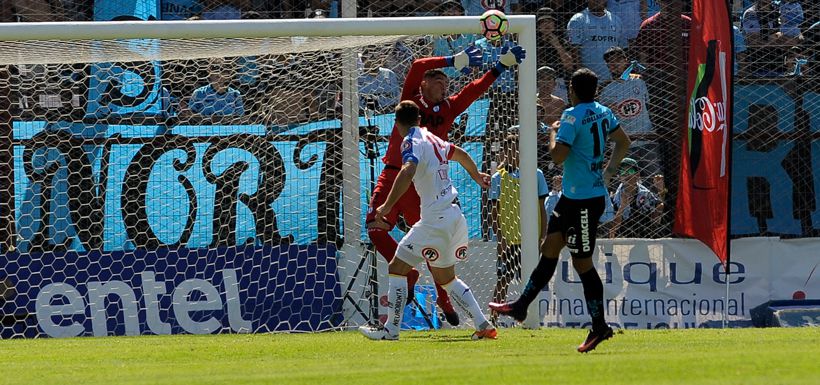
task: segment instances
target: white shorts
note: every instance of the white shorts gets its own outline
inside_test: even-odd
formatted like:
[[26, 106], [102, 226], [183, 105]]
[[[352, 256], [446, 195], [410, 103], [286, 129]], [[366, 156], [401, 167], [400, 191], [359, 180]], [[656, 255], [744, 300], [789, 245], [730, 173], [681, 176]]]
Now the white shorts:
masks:
[[414, 267], [423, 261], [427, 261], [431, 267], [444, 268], [452, 266], [459, 262], [467, 259], [467, 250], [468, 236], [466, 219], [457, 205], [453, 205], [448, 209], [435, 215], [423, 216], [399, 242], [396, 257]]

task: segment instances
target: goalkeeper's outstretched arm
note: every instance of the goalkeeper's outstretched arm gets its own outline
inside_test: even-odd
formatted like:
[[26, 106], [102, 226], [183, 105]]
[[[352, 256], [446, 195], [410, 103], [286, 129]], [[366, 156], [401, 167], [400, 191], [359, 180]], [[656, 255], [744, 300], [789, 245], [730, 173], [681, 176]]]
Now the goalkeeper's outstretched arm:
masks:
[[402, 91], [401, 100], [407, 100], [412, 98], [420, 86], [426, 72], [432, 69], [447, 67], [453, 67], [462, 72], [469, 71], [469, 67], [482, 65], [482, 52], [474, 46], [468, 46], [465, 50], [453, 56], [430, 57], [417, 59], [412, 63], [405, 79]]

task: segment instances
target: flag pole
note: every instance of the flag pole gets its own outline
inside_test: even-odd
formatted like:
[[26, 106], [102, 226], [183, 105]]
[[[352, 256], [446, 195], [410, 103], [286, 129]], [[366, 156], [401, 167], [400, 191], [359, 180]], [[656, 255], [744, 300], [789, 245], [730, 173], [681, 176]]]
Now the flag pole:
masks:
[[[732, 184], [733, 139], [734, 87], [735, 77], [734, 70], [730, 70], [728, 77], [728, 84], [723, 87], [725, 93], [728, 89], [728, 98], [724, 97], [724, 101], [727, 103], [726, 126], [728, 140], [726, 146], [728, 147], [726, 159], [728, 167], [727, 178], [726, 221], [727, 228], [725, 234], [726, 252], [724, 264], [725, 275], [726, 295], [724, 303], [723, 326], [725, 330], [728, 326], [728, 316], [730, 281], [731, 245], [731, 229]], [[725, 1], [728, 19], [729, 36], [733, 36], [734, 32], [732, 28], [732, 0]], [[727, 58], [729, 67], [733, 69], [734, 65], [735, 57], [731, 55]], [[734, 38], [728, 40], [729, 48], [728, 52], [734, 52]]]

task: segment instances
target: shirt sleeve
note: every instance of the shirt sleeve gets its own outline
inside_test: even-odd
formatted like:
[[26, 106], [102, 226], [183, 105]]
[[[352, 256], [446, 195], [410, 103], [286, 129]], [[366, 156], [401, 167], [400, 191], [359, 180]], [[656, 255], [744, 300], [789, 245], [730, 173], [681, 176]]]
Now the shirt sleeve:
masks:
[[556, 142], [564, 144], [571, 147], [575, 139], [576, 135], [576, 124], [581, 122], [576, 122], [576, 118], [568, 111], [564, 111], [561, 117], [560, 124], [556, 139]]
[[451, 111], [456, 116], [466, 110], [471, 104], [485, 93], [495, 81], [498, 77], [498, 73], [493, 69], [489, 70], [482, 77], [473, 81], [468, 84], [457, 94], [451, 97], [450, 102], [453, 107]]
[[447, 67], [447, 60], [443, 57], [429, 57], [415, 60], [411, 65], [406, 76], [401, 95], [401, 100], [406, 100], [411, 98], [418, 90], [421, 84], [425, 72], [431, 69]]
[[609, 115], [610, 123], [609, 130], [607, 134], [607, 135], [611, 134], [617, 130], [620, 126], [620, 123], [617, 117], [612, 110], [609, 110]]
[[401, 146], [402, 159], [402, 163], [412, 162], [418, 165], [420, 161], [423, 149], [419, 145], [415, 145], [412, 135], [413, 135], [413, 130], [404, 139]]
[[585, 29], [583, 25], [582, 18], [582, 14], [575, 14], [570, 20], [567, 25], [567, 38], [570, 44], [575, 46], [580, 45], [584, 42], [584, 33]]
[[549, 189], [545, 178], [543, 172], [539, 169], [537, 169], [537, 177], [538, 191], [538, 195], [539, 199], [547, 197], [549, 194]]
[[488, 191], [488, 200], [498, 200], [500, 195], [500, 181], [501, 177], [499, 172], [495, 172], [491, 178], [491, 182]]

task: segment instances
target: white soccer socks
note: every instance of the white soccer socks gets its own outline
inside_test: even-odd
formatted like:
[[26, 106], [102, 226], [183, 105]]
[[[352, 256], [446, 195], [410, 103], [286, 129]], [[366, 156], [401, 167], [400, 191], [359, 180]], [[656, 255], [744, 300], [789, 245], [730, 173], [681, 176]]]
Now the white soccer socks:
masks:
[[388, 304], [388, 308], [387, 319], [384, 326], [387, 331], [392, 335], [398, 336], [400, 329], [403, 316], [403, 312], [407, 299], [407, 277], [399, 275], [389, 274]]
[[482, 311], [470, 288], [459, 278], [455, 279], [442, 287], [450, 294], [450, 300], [471, 318], [472, 318], [477, 330], [480, 331], [487, 329], [492, 329], [492, 326]]

